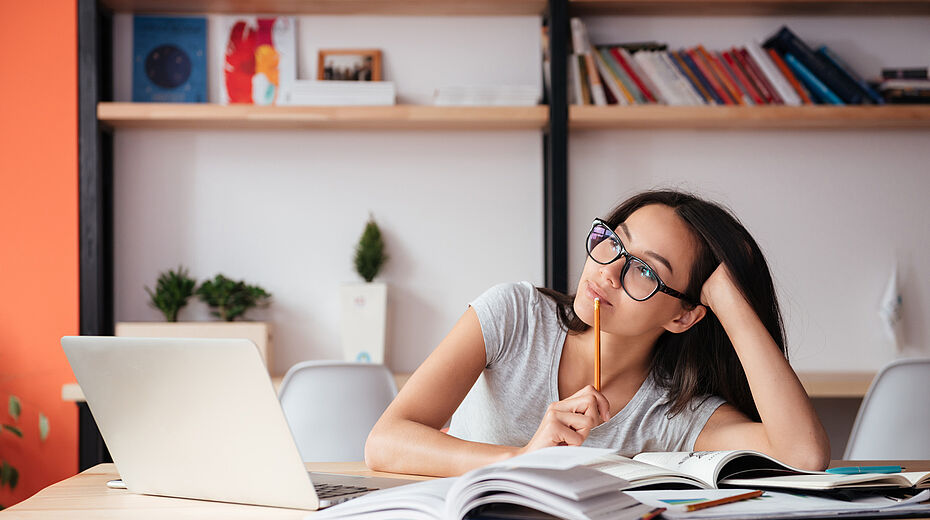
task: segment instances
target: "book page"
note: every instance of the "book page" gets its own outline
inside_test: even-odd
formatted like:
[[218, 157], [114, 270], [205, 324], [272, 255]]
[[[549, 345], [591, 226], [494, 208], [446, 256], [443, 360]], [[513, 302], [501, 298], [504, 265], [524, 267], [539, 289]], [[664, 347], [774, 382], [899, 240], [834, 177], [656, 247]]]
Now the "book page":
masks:
[[716, 478], [719, 468], [740, 452], [732, 451], [705, 451], [703, 452], [662, 452], [642, 453], [635, 456], [634, 460], [647, 463], [667, 469], [687, 474], [706, 482], [711, 487], [716, 487]]
[[682, 483], [704, 488], [713, 487], [712, 485], [690, 475], [664, 468], [611, 453], [598, 458], [584, 465], [588, 467], [629, 481], [632, 488], [661, 483]]

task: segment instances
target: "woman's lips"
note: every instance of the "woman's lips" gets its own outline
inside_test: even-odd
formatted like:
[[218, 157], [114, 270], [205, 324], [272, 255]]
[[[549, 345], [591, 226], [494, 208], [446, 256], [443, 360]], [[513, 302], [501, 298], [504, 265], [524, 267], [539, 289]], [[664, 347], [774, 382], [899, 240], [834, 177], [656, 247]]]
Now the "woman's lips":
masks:
[[599, 298], [602, 304], [608, 305], [612, 305], [609, 300], [606, 299], [591, 282], [586, 282], [586, 295], [593, 300], [595, 298]]

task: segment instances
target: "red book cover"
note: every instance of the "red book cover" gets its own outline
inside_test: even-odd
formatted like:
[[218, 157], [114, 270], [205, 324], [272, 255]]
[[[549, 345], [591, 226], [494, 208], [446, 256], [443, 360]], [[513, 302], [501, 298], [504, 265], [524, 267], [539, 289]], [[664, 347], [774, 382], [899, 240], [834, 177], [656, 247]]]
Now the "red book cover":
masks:
[[729, 51], [722, 51], [721, 56], [728, 66], [728, 69], [752, 99], [755, 104], [760, 105], [765, 104], [765, 100], [737, 64]]
[[724, 87], [723, 88], [710, 69], [710, 65], [706, 62], [700, 54], [693, 49], [687, 49], [686, 51], [700, 71], [704, 75], [708, 82], [725, 104], [730, 105], [735, 105], [736, 103]]
[[767, 103], [772, 104], [775, 102], [774, 98], [764, 82], [757, 76], [756, 71], [751, 68], [747, 62], [744, 53], [748, 55], [745, 50], [734, 47], [732, 50], [732, 55], [736, 61], [741, 67], [746, 75], [754, 84]]
[[767, 51], [776, 65], [792, 87], [798, 94], [802, 100], [803, 104], [808, 105], [814, 104], [805, 88], [801, 84], [781, 57], [774, 49], [770, 48]]
[[732, 80], [732, 79], [713, 54], [709, 52], [700, 44], [697, 48], [698, 51], [704, 58], [718, 77], [721, 83], [730, 95], [737, 105], [744, 105], [745, 103], [742, 98], [742, 94], [739, 88]]
[[626, 72], [649, 101], [654, 103], [658, 101], [626, 61], [617, 48], [610, 48], [610, 53], [614, 58]]
[[739, 48], [739, 54], [743, 57], [746, 68], [751, 71], [760, 83], [769, 93], [775, 104], [784, 104], [784, 102], [780, 96], [768, 80], [765, 75], [758, 66], [755, 61], [745, 48]]

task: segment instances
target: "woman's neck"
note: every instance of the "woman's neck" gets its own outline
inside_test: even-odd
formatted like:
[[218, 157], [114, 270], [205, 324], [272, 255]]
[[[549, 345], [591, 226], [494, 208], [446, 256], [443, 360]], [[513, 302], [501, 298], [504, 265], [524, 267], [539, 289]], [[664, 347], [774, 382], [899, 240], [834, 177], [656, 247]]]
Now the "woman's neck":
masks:
[[[602, 388], [610, 385], [612, 381], [634, 379], [641, 382], [648, 375], [651, 357], [651, 351], [661, 331], [655, 335], [634, 337], [622, 337], [602, 332], [600, 350], [601, 380]], [[568, 336], [569, 355], [576, 357], [582, 366], [594, 367], [595, 349], [595, 332], [593, 327], [579, 334]]]

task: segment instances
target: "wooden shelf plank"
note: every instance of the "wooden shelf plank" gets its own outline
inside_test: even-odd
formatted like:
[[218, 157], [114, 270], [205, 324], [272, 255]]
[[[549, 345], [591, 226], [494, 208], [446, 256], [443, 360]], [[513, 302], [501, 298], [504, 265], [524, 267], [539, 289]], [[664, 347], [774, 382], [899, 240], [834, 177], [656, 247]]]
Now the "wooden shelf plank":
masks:
[[546, 0], [191, 0], [100, 0], [105, 8], [118, 12], [154, 13], [237, 13], [314, 15], [327, 14], [352, 15], [439, 15], [446, 16], [481, 15], [542, 15], [546, 8]]
[[571, 106], [569, 114], [571, 130], [600, 129], [785, 129], [879, 129], [930, 128], [930, 105], [860, 106], [761, 106], [747, 107], [705, 106], [691, 107], [656, 105], [636, 106]]
[[810, 397], [825, 398], [862, 398], [866, 394], [876, 372], [798, 372], [799, 379]]
[[373, 106], [273, 106], [149, 103], [112, 103], [98, 103], [98, 119], [105, 124], [118, 128], [181, 128], [204, 129], [335, 129], [362, 130], [376, 129], [443, 130], [497, 130], [542, 129], [547, 124], [549, 108], [545, 106], [515, 107], [458, 107], [415, 105]]
[[930, 1], [924, 0], [729, 0], [698, 1], [694, 0], [570, 0], [570, 8], [573, 15], [702, 15], [724, 16], [728, 15], [747, 16], [821, 15], [826, 16], [849, 15], [930, 15]]

